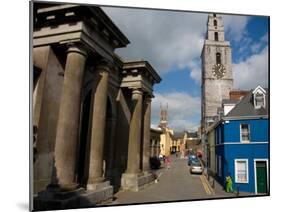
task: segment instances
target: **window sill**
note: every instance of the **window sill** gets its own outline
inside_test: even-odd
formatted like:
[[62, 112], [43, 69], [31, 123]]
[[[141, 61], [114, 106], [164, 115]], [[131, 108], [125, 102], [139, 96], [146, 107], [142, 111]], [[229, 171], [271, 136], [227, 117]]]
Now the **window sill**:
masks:
[[239, 182], [235, 181], [235, 183], [240, 184], [248, 184], [250, 182]]
[[249, 139], [248, 141], [240, 141], [240, 143], [250, 143]]

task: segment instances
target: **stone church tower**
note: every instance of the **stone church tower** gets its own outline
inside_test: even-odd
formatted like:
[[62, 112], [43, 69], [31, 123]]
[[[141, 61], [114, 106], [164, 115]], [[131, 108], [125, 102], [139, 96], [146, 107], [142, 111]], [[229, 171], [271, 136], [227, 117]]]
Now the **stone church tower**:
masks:
[[211, 123], [213, 123], [214, 119], [217, 114], [218, 109], [221, 105], [223, 99], [229, 99], [229, 92], [233, 89], [233, 84], [231, 52], [230, 41], [225, 41], [224, 34], [224, 28], [222, 20], [222, 16], [215, 14], [210, 14], [208, 17], [207, 30], [206, 37], [203, 48], [201, 56], [202, 62], [202, 101], [201, 105], [202, 127], [203, 133]]
[[167, 128], [168, 124], [168, 106], [167, 104], [166, 108], [163, 108], [161, 104], [160, 106], [160, 120], [159, 127], [161, 127], [163, 129]]

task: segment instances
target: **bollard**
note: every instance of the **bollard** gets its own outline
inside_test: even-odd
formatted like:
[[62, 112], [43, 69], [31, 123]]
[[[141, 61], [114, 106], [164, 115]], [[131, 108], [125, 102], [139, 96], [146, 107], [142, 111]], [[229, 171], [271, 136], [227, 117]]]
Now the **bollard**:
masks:
[[236, 196], [239, 196], [239, 185], [237, 185], [237, 191]]
[[215, 187], [215, 180], [213, 178], [212, 185], [213, 190]]

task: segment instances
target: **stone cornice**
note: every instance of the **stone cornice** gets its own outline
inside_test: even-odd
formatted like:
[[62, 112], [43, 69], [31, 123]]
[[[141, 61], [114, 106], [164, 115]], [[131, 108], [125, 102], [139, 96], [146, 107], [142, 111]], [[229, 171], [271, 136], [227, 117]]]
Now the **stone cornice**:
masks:
[[101, 36], [108, 39], [113, 48], [117, 48], [124, 47], [129, 44], [129, 40], [127, 38], [112, 21], [104, 12], [100, 7], [94, 6], [85, 6], [66, 4], [59, 5], [53, 4], [47, 7], [43, 7], [38, 4], [37, 9], [35, 13], [35, 25], [34, 27], [35, 31], [42, 27], [50, 26], [55, 27], [59, 25], [67, 23], [70, 24], [80, 21], [86, 22], [93, 28], [97, 29], [97, 32], [101, 34]]
[[149, 63], [148, 61], [140, 60], [137, 60], [133, 61], [127, 61], [123, 63], [123, 73], [126, 73], [124, 74], [131, 72], [133, 73], [137, 71], [151, 80], [153, 80], [152, 83], [159, 83], [161, 80], [160, 76], [157, 73], [154, 69]]

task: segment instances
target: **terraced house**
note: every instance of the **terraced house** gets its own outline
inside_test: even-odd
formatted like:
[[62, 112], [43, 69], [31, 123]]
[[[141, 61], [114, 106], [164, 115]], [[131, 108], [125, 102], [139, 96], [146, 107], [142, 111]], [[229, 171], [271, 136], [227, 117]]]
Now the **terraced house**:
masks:
[[259, 86], [250, 91], [240, 100], [229, 102], [224, 101], [223, 104], [224, 113], [219, 121], [214, 125], [215, 147], [215, 170], [218, 181], [224, 185], [226, 176], [230, 174], [233, 180], [235, 190], [259, 194], [260, 193], [264, 194], [269, 192], [269, 175], [268, 171], [269, 165], [269, 120], [268, 113], [269, 111], [268, 90]]

